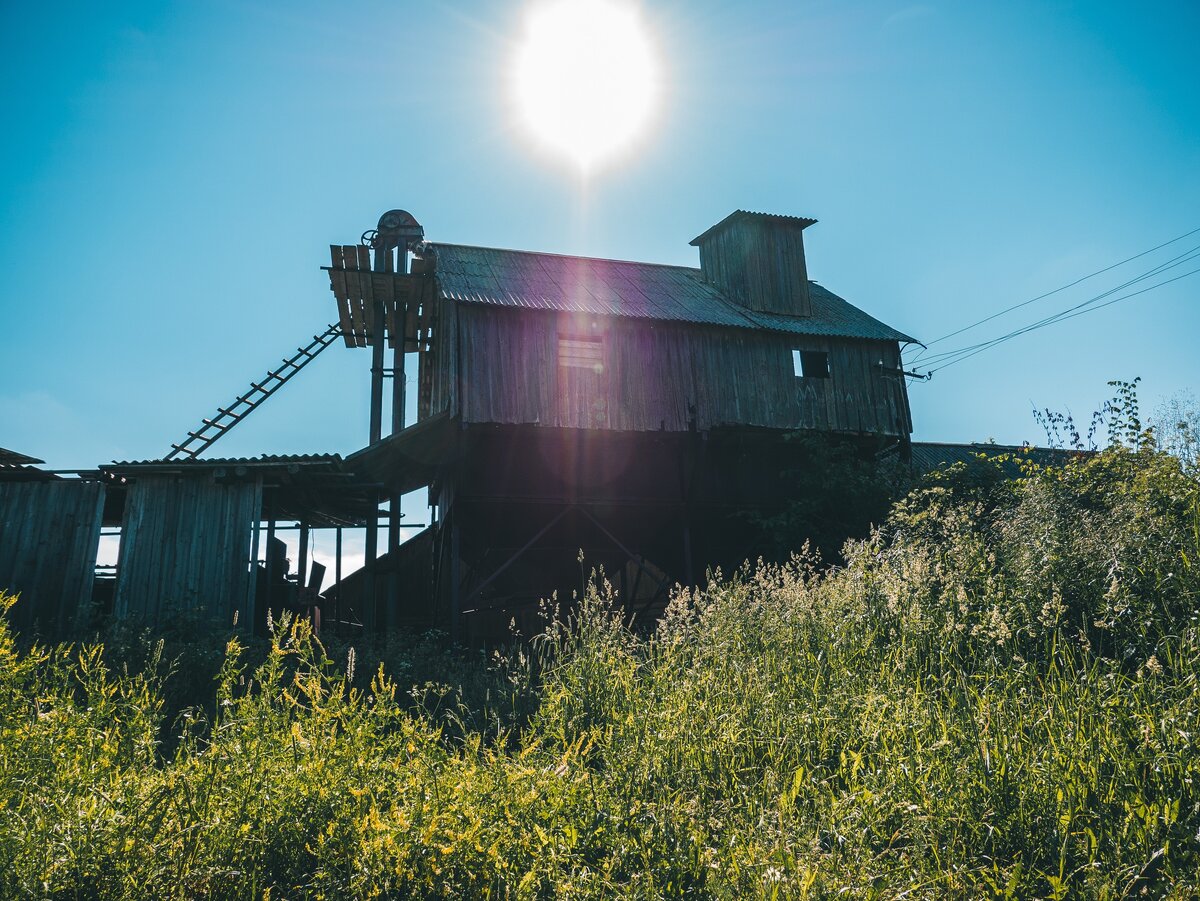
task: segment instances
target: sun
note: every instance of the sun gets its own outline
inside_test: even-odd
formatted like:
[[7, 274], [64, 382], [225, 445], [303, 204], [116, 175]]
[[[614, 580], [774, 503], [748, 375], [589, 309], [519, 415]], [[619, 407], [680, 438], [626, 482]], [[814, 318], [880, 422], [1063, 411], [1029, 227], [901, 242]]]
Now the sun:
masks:
[[522, 124], [540, 144], [569, 158], [585, 171], [625, 150], [646, 131], [658, 107], [661, 80], [654, 47], [635, 6], [619, 0], [546, 0], [529, 11], [513, 68], [513, 95]]

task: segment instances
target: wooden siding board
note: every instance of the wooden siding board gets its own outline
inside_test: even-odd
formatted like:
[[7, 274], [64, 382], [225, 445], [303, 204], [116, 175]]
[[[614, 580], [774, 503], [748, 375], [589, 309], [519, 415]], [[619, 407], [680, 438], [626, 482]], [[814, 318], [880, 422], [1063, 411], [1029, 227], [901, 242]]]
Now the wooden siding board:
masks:
[[332, 288], [336, 300], [343, 339], [347, 347], [355, 347], [356, 343], [353, 334], [353, 327], [347, 290], [345, 273], [341, 271], [344, 267], [343, 249], [341, 245], [330, 245], [331, 257], [331, 268], [329, 272]]
[[812, 315], [805, 261], [802, 230], [794, 224], [743, 219], [707, 236], [701, 244], [701, 267], [710, 282], [718, 286], [732, 299], [753, 311], [805, 316]]
[[99, 483], [61, 480], [49, 482], [11, 483], [0, 484], [0, 588], [22, 595], [11, 616], [18, 629], [35, 625], [52, 635], [61, 635], [90, 609], [105, 487]]
[[239, 608], [248, 591], [251, 531], [261, 512], [261, 493], [255, 481], [220, 484], [204, 479], [147, 476], [137, 480], [131, 488], [124, 524], [123, 553], [118, 577], [116, 610], [120, 616], [144, 617], [151, 622], [161, 622], [169, 610], [195, 610], [202, 607], [223, 623], [231, 622], [233, 611]]
[[[602, 373], [558, 365], [558, 338], [592, 318], [547, 312], [460, 306], [458, 313], [462, 415], [465, 422], [520, 424], [629, 431], [686, 430], [693, 415], [698, 429], [725, 425], [896, 434], [898, 422], [907, 431], [907, 409], [904, 382], [884, 375], [877, 363], [900, 360], [895, 342], [864, 341], [656, 323], [652, 328], [644, 323], [598, 316], [605, 345], [605, 363]], [[793, 347], [829, 353], [831, 373], [830, 379], [796, 378], [790, 358]]]

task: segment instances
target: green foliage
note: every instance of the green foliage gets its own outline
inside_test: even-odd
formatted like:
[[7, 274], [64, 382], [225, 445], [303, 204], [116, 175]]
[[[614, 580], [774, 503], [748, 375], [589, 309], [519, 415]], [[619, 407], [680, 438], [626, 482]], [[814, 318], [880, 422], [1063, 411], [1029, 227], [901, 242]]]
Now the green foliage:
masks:
[[790, 466], [779, 474], [782, 495], [790, 499], [776, 511], [751, 513], [745, 521], [752, 530], [759, 553], [768, 560], [785, 561], [793, 550], [806, 543], [825, 560], [840, 560], [839, 555], [846, 540], [866, 537], [872, 528], [886, 517], [890, 505], [910, 487], [911, 479], [897, 459], [881, 460], [859, 442], [834, 435], [812, 432], [796, 432], [788, 435]]
[[936, 473], [895, 508], [883, 532], [874, 539], [879, 557], [869, 568], [872, 579], [886, 586], [885, 602], [910, 634], [924, 634], [930, 642], [977, 645], [983, 640], [1014, 653], [1044, 657], [1053, 651], [1052, 641], [1063, 635], [1088, 643], [1096, 653], [1136, 663], [1154, 654], [1167, 629], [1185, 625], [1195, 611], [1200, 572], [1194, 564], [1200, 483], [1182, 471], [1178, 459], [1145, 445], [1135, 452], [1118, 445], [1102, 453], [1076, 456], [1060, 467], [1039, 468], [1024, 462], [1025, 478], [1004, 478], [1005, 458], [983, 460], [970, 472], [962, 467]]
[[829, 571], [806, 557], [750, 567], [674, 597], [654, 634], [634, 633], [608, 585], [594, 583], [568, 621], [552, 617], [544, 633], [510, 659], [465, 656], [436, 642], [372, 649], [326, 648], [301, 621], [280, 623], [268, 647], [251, 651], [231, 639], [217, 666], [210, 704], [184, 711], [161, 744], [169, 652], [139, 638], [124, 655], [90, 646], [19, 650], [0, 616], [0, 897], [947, 898], [1191, 898], [1200, 893], [1200, 761], [1199, 492], [1177, 460], [1144, 441], [1046, 468], [1019, 461], [944, 472], [909, 495], [870, 539], [847, 546], [845, 566]]

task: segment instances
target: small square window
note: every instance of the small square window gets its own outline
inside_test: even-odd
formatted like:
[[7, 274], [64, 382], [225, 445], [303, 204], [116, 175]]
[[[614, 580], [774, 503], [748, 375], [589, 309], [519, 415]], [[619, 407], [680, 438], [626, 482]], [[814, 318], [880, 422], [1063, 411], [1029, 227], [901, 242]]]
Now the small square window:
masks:
[[558, 362], [561, 367], [587, 369], [601, 374], [604, 367], [604, 348], [602, 335], [559, 335], [558, 352]]
[[795, 349], [792, 352], [794, 372], [797, 377], [816, 378], [830, 378], [828, 353], [821, 351], [811, 351]]

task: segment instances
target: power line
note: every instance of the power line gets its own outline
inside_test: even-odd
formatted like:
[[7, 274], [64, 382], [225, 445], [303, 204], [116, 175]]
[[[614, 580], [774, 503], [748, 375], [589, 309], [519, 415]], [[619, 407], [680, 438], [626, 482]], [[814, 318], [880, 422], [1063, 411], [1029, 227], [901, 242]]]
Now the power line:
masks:
[[[1200, 272], [1200, 267], [1177, 276], [1105, 302], [1096, 306], [1088, 306], [1100, 298], [1095, 298], [1039, 322], [1014, 331], [991, 341], [967, 349], [959, 355], [951, 358], [929, 370], [927, 375], [963, 361], [979, 353], [1019, 336], [1043, 327], [1083, 315], [1148, 292]], [[1198, 254], [1188, 259], [1195, 259]]]
[[929, 342], [913, 362], [917, 362], [927, 351], [933, 345], [963, 333], [1012, 311], [1059, 293], [1094, 277], [1105, 273], [1172, 244], [1199, 232], [1199, 227], [1161, 244], [1106, 267], [1079, 278], [1070, 283], [1025, 301], [1013, 305]]
[[1009, 335], [1015, 333], [1022, 333], [1032, 327], [1050, 323], [1078, 309], [1088, 306], [1140, 282], [1197, 258], [1200, 254], [1200, 244], [1154, 267], [1081, 303], [1017, 329], [1012, 333], [978, 343], [940, 352], [927, 357], [919, 357], [911, 362], [921, 362], [928, 367], [964, 353], [989, 346], [997, 341], [1006, 340]]

